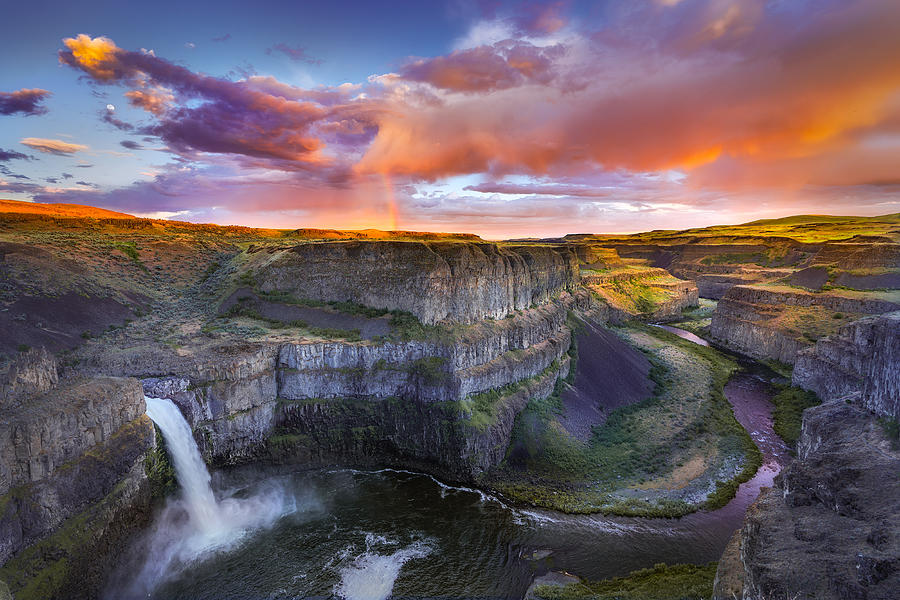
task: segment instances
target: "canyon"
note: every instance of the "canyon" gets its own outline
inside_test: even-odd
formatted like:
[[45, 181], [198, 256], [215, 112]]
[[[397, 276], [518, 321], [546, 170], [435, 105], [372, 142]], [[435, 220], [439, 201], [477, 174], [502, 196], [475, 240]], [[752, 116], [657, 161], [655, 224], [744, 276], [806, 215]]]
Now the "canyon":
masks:
[[[205, 463], [224, 472], [257, 465], [281, 469], [352, 468], [409, 470], [498, 495], [520, 506], [634, 517], [679, 516], [722, 507], [757, 469], [760, 454], [721, 394], [737, 365], [731, 355], [685, 341], [643, 323], [669, 321], [697, 331], [721, 348], [790, 372], [786, 382], [815, 392], [824, 403], [805, 412], [795, 460], [753, 506], [718, 567], [717, 592], [739, 587], [746, 599], [801, 592], [824, 598], [865, 592], [880, 599], [897, 584], [896, 536], [885, 523], [899, 512], [890, 490], [874, 494], [875, 482], [896, 467], [897, 455], [876, 420], [900, 418], [900, 283], [900, 221], [895, 215], [865, 225], [873, 234], [845, 233], [848, 221], [764, 223], [745, 228], [490, 243], [470, 236], [397, 232], [271, 231], [162, 222], [111, 215], [35, 214], [18, 210], [0, 215], [2, 370], [0, 440], [0, 576], [15, 598], [95, 598], [111, 574], [105, 559], [143, 530], [176, 484], [163, 439], [148, 417], [145, 396], [173, 401], [184, 417]], [[820, 588], [795, 576], [799, 565], [818, 560], [838, 570]], [[818, 537], [803, 527], [819, 519], [830, 524]], [[691, 315], [702, 298], [709, 308], [698, 321]], [[866, 456], [879, 456], [876, 470], [866, 470]], [[829, 229], [835, 239], [808, 239]], [[821, 550], [846, 543], [851, 552]]]

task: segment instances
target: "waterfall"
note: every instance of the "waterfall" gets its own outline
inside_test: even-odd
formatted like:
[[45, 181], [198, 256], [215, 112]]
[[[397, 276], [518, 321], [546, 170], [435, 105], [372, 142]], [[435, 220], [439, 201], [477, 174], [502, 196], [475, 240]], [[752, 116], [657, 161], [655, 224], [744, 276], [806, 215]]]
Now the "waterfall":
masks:
[[163, 582], [195, 564], [208, 559], [220, 552], [228, 551], [256, 532], [272, 527], [283, 517], [297, 511], [296, 497], [276, 477], [253, 487], [254, 492], [249, 494], [242, 488], [219, 490], [221, 498], [217, 501], [211, 486], [211, 477], [196, 445], [190, 427], [175, 404], [169, 400], [145, 397], [146, 413], [161, 430], [180, 485], [180, 492], [167, 499], [153, 526], [133, 549], [141, 559], [142, 566], [136, 571], [128, 560], [113, 579], [111, 589], [105, 596], [108, 600], [145, 599]]
[[211, 478], [193, 437], [191, 429], [178, 408], [171, 400], [145, 397], [147, 414], [160, 429], [164, 437], [180, 483], [187, 510], [193, 525], [207, 533], [212, 533], [220, 529], [222, 524], [219, 508], [210, 485]]

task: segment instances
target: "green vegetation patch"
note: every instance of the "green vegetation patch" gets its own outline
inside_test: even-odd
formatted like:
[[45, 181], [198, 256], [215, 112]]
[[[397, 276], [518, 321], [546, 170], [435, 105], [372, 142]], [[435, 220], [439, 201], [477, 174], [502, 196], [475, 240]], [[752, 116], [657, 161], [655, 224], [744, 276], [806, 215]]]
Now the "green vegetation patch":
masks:
[[821, 401], [814, 392], [804, 390], [798, 387], [785, 386], [779, 386], [780, 391], [772, 398], [772, 402], [775, 406], [773, 413], [773, 429], [788, 445], [795, 446], [801, 432], [802, 420], [802, 414], [805, 409], [814, 406], [819, 405]]
[[780, 330], [796, 339], [812, 343], [823, 337], [837, 333], [843, 326], [867, 315], [860, 313], [836, 312], [821, 306], [784, 306], [779, 308], [778, 316], [767, 322]]
[[891, 443], [893, 449], [895, 450], [900, 449], [900, 424], [896, 418], [891, 418], [884, 417], [877, 419], [885, 435]]
[[713, 313], [717, 307], [718, 301], [701, 298], [696, 306], [685, 307], [682, 311], [681, 317], [676, 321], [669, 323], [672, 325], [686, 330], [700, 337], [708, 337], [710, 327]]
[[[739, 484], [753, 477], [763, 459], [748, 433], [741, 427], [723, 393], [725, 383], [738, 365], [714, 349], [688, 342], [658, 328], [634, 324], [617, 332], [646, 353], [652, 365], [649, 376], [655, 384], [653, 394], [641, 402], [611, 410], [604, 425], [595, 427], [588, 444], [569, 436], [559, 419], [563, 409], [557, 393], [546, 399], [531, 400], [516, 420], [512, 442], [504, 464], [488, 476], [488, 483], [513, 500], [567, 512], [594, 512], [630, 516], [678, 517], [701, 508], [716, 509], [731, 500]], [[738, 474], [720, 482], [703, 504], [690, 505], [680, 499], [676, 492], [700, 476], [711, 477], [722, 464], [739, 464]]]
[[651, 568], [635, 571], [626, 576], [593, 582], [581, 582], [561, 587], [557, 586], [536, 586], [534, 595], [541, 600], [702, 600], [712, 598], [714, 580], [718, 563], [713, 562], [706, 565], [679, 564], [670, 566], [660, 563]]
[[[400, 341], [418, 340], [423, 341], [448, 341], [454, 338], [454, 329], [450, 327], [423, 324], [415, 315], [406, 311], [370, 307], [354, 302], [323, 301], [305, 298], [298, 298], [289, 293], [280, 291], [262, 291], [255, 289], [256, 293], [262, 298], [269, 301], [313, 308], [326, 308], [354, 316], [369, 318], [378, 318], [390, 315], [391, 334], [378, 340], [383, 341], [391, 340]], [[255, 280], [251, 286], [255, 288]]]
[[754, 253], [727, 253], [711, 255], [703, 258], [700, 262], [705, 265], [730, 264], [755, 264], [761, 266], [768, 266], [769, 261], [767, 255], [760, 252]]
[[158, 427], [154, 424], [156, 447], [147, 452], [144, 461], [144, 468], [150, 482], [152, 493], [155, 500], [173, 494], [177, 489], [177, 482], [175, 470], [169, 459], [166, 442]]
[[514, 382], [502, 387], [471, 395], [456, 403], [461, 414], [467, 416], [467, 420], [470, 425], [479, 431], [484, 431], [496, 422], [503, 400], [519, 392], [527, 386], [542, 380], [558, 371], [560, 367], [559, 361], [555, 360], [539, 373], [531, 377]]

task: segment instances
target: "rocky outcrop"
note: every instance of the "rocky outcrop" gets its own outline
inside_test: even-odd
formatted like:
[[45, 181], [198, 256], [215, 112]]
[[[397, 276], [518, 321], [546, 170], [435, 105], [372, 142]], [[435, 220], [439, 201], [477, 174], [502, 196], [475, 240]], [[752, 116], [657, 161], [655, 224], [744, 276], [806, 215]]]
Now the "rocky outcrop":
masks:
[[610, 319], [615, 322], [624, 322], [635, 319], [653, 322], [671, 319], [680, 316], [682, 309], [699, 304], [698, 288], [693, 282], [677, 279], [661, 268], [621, 265], [617, 267], [599, 269], [588, 268], [582, 269], [582, 284], [609, 306]]
[[[733, 582], [743, 578], [742, 597], [747, 600], [787, 598], [827, 600], [853, 598], [884, 600], [895, 598], [900, 585], [900, 480], [896, 475], [900, 467], [900, 451], [893, 447], [872, 415], [860, 407], [837, 400], [806, 410], [796, 459], [776, 481], [779, 487], [765, 491], [749, 510], [740, 534], [740, 567], [730, 560], [721, 562], [717, 580]], [[741, 573], [728, 573], [733, 568], [741, 569]]]
[[4, 419], [0, 424], [0, 495], [15, 487], [48, 478], [62, 465], [81, 456], [90, 449], [106, 443], [124, 426], [140, 418], [146, 412], [140, 383], [133, 379], [99, 378], [57, 388], [5, 412]]
[[3, 404], [7, 404], [16, 397], [45, 392], [58, 383], [58, 367], [56, 359], [45, 347], [40, 349], [31, 349], [18, 355], [10, 364], [5, 382], [0, 382], [0, 396], [3, 400]]
[[[456, 480], [469, 480], [502, 460], [515, 416], [530, 398], [550, 395], [557, 378], [567, 373], [571, 332], [566, 323], [569, 309], [582, 308], [602, 319], [603, 315], [584, 293], [573, 296], [563, 293], [559, 299], [498, 321], [485, 320], [444, 338], [373, 343], [307, 339], [288, 343], [246, 345], [213, 361], [199, 361], [179, 375], [143, 380], [147, 395], [173, 399], [194, 429], [196, 441], [207, 460], [216, 464], [237, 464], [253, 459], [294, 460], [309, 464], [385, 464], [421, 468]], [[474, 397], [501, 389], [487, 413], [471, 406]]]
[[868, 317], [845, 326], [836, 334], [819, 340], [814, 347], [803, 351], [798, 356], [793, 373], [793, 385], [816, 392], [819, 397], [826, 400], [843, 397], [850, 394], [859, 395], [864, 406], [878, 414], [900, 419], [900, 332], [900, 311], [875, 317]]
[[288, 293], [300, 298], [324, 301], [355, 302], [369, 307], [408, 311], [427, 324], [442, 322], [473, 323], [486, 318], [500, 319], [514, 311], [545, 303], [562, 293], [574, 291], [578, 283], [577, 259], [574, 250], [566, 247], [453, 242], [353, 242], [302, 244], [290, 248], [262, 247], [249, 250], [245, 267], [262, 291]]
[[553, 391], [557, 381], [568, 373], [569, 362], [567, 356], [536, 376], [527, 380], [493, 401], [492, 412], [473, 419], [472, 408], [466, 402], [427, 402], [412, 396], [365, 400], [346, 398], [292, 401], [282, 400], [277, 417], [277, 430], [269, 440], [268, 451], [274, 460], [300, 463], [309, 466], [336, 464], [363, 466], [389, 465], [420, 470], [455, 481], [472, 482], [483, 472], [497, 465], [505, 456], [516, 416], [532, 398], [548, 397]]
[[774, 359], [791, 365], [795, 362], [800, 351], [813, 345], [817, 338], [826, 336], [845, 321], [871, 314], [879, 314], [900, 309], [900, 304], [865, 294], [815, 293], [783, 286], [735, 286], [720, 300], [713, 315], [710, 330], [711, 336], [723, 345], [758, 359]]
[[149, 515], [151, 487], [144, 469], [144, 459], [155, 447], [154, 428], [146, 414], [140, 382], [132, 379], [100, 378], [62, 384], [5, 409], [5, 418], [0, 424], [0, 565], [0, 580], [6, 580], [17, 598], [88, 598], [96, 593], [106, 569], [101, 557], [119, 543]]

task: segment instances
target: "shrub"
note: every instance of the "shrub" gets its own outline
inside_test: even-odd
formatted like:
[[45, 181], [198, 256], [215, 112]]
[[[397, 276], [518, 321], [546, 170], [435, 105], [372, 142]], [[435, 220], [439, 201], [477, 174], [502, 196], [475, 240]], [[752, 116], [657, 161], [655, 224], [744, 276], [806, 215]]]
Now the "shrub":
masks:
[[815, 393], [796, 387], [780, 386], [780, 391], [771, 399], [775, 407], [773, 414], [773, 430], [789, 445], [794, 446], [800, 435], [802, 423], [802, 414], [805, 409], [822, 403]]

